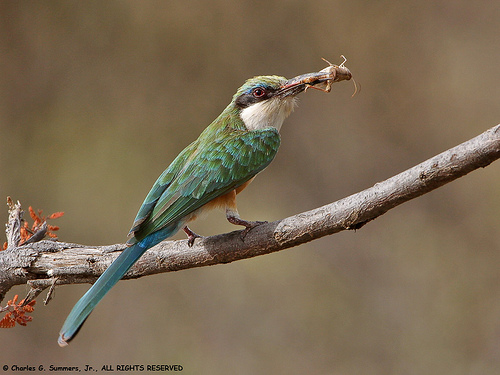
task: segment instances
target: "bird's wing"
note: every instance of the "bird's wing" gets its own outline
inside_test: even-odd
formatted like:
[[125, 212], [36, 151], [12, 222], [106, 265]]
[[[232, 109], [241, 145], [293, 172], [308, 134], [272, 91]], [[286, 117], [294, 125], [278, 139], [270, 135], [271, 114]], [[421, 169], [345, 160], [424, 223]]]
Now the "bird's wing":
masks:
[[139, 210], [137, 214], [129, 234], [130, 237], [137, 231], [150, 216], [155, 206], [162, 195], [179, 173], [196, 149], [197, 145], [197, 140], [185, 148], [174, 160], [169, 166], [158, 178], [149, 192]]
[[280, 143], [280, 137], [278, 131], [272, 128], [256, 131], [249, 131], [232, 130], [208, 143], [201, 144], [193, 143], [197, 147], [187, 152], [183, 151], [162, 175], [154, 186], [140, 210], [132, 230], [135, 240], [140, 240], [152, 233], [173, 224], [201, 207], [212, 200], [240, 186], [268, 166], [275, 156]]

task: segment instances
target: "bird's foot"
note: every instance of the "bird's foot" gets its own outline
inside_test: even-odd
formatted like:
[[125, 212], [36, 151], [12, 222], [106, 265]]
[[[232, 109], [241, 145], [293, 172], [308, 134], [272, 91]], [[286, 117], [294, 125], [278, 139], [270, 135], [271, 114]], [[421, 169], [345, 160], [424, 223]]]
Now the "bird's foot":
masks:
[[268, 222], [266, 221], [247, 221], [237, 217], [232, 216], [228, 216], [227, 219], [232, 224], [244, 226], [246, 228], [241, 232], [240, 236], [242, 240], [243, 241], [250, 230], [260, 225], [265, 224]]
[[186, 234], [187, 234], [188, 238], [188, 246], [191, 247], [192, 247], [196, 238], [202, 238], [204, 237], [197, 234], [188, 227], [186, 225], [183, 229]]

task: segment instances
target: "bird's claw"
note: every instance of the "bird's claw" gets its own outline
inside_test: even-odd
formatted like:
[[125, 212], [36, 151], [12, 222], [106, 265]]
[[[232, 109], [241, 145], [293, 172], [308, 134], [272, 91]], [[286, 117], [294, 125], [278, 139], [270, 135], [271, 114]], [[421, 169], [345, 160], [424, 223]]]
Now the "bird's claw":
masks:
[[250, 230], [257, 226], [267, 223], [267, 221], [247, 221], [242, 219], [237, 216], [228, 215], [227, 220], [231, 223], [235, 225], [240, 225], [245, 227], [245, 229], [240, 233], [240, 237], [242, 241], [243, 241]]
[[204, 237], [196, 234], [192, 236], [188, 236], [188, 246], [191, 247], [192, 247], [196, 238], [202, 238]]
[[203, 238], [203, 236], [197, 234], [189, 228], [186, 225], [183, 229], [186, 234], [187, 234], [188, 238], [188, 246], [191, 247], [192, 247], [196, 238]]
[[247, 224], [241, 224], [245, 226], [245, 228], [242, 232], [241, 230], [240, 237], [243, 242], [245, 238], [247, 234], [248, 234], [250, 230], [260, 225], [268, 223], [267, 221], [249, 221], [245, 223]]

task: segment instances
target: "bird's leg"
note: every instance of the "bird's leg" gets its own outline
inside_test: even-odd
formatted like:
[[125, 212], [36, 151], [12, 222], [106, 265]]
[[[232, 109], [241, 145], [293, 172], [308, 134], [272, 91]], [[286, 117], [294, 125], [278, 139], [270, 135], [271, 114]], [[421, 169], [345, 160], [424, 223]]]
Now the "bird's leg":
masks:
[[236, 201], [236, 195], [243, 190], [245, 186], [253, 180], [249, 180], [247, 184], [244, 185], [240, 188], [232, 191], [228, 193], [224, 196], [226, 211], [226, 217], [229, 222], [235, 225], [240, 225], [246, 228], [241, 232], [240, 236], [243, 241], [246, 236], [251, 229], [257, 226], [268, 222], [264, 221], [247, 221], [240, 218], [237, 208]]
[[226, 208], [226, 217], [229, 222], [235, 225], [240, 225], [245, 227], [246, 228], [242, 231], [240, 236], [243, 241], [244, 239], [250, 230], [259, 225], [267, 223], [266, 221], [248, 221], [241, 219], [237, 210], [236, 209]]
[[191, 247], [192, 247], [196, 238], [202, 238], [202, 236], [198, 235], [187, 226], [183, 227], [183, 229], [187, 235], [188, 237], [188, 246]]
[[250, 230], [257, 226], [267, 223], [267, 221], [246, 221], [240, 218], [233, 216], [227, 216], [228, 221], [233, 224], [245, 226], [245, 229], [242, 231], [240, 236], [243, 241], [244, 239]]

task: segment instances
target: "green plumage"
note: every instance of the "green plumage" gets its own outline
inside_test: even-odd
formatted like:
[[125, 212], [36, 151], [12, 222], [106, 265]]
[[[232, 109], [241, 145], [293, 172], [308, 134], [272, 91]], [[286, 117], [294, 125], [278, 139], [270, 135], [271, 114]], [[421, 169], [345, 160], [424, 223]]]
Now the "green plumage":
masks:
[[[185, 226], [206, 204], [244, 184], [269, 165], [275, 156], [280, 144], [279, 128], [292, 109], [294, 96], [303, 91], [307, 85], [311, 86], [311, 76], [307, 75], [303, 80], [298, 77], [290, 80], [277, 76], [262, 76], [247, 80], [234, 96], [232, 101], [221, 114], [201, 134], [198, 139], [186, 147], [160, 176], [145, 199], [136, 217], [130, 233], [128, 242], [131, 246], [124, 250], [112, 264], [76, 304], [68, 316], [60, 332], [59, 343], [62, 347], [73, 339], [93, 309], [112, 287], [120, 280], [147, 249], [172, 236], [183, 226], [188, 234], [189, 229]], [[246, 226], [245, 233], [257, 224], [242, 220], [233, 206], [227, 205], [226, 217], [234, 224]], [[196, 236], [189, 234], [191, 240]]]
[[224, 112], [202, 133], [198, 139], [185, 148], [158, 179], [146, 198], [137, 215], [130, 234], [134, 236], [128, 241], [132, 244], [142, 240], [149, 235], [173, 224], [197, 210], [210, 201], [240, 186], [268, 166], [275, 156], [280, 144], [280, 137], [278, 131], [274, 128], [252, 131], [247, 130], [232, 106], [228, 106]]

